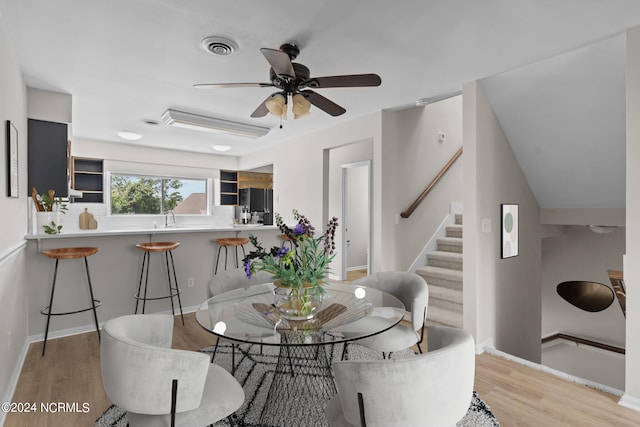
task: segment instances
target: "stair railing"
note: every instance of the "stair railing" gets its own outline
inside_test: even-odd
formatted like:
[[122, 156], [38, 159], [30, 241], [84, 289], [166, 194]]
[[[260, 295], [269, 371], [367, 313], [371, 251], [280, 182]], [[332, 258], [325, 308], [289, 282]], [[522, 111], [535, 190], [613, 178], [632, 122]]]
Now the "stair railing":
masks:
[[421, 193], [416, 199], [410, 206], [410, 207], [399, 215], [403, 218], [408, 218], [415, 210], [425, 198], [432, 189], [439, 181], [455, 162], [462, 154], [463, 148], [461, 147], [448, 162], [425, 189]]
[[618, 300], [620, 306], [626, 319], [626, 293], [623, 275], [623, 271], [608, 270], [608, 274], [613, 288]]
[[560, 339], [573, 342], [580, 345], [585, 345], [604, 350], [620, 354], [625, 354], [625, 349], [615, 346], [575, 336], [562, 333], [558, 333], [542, 338], [542, 344], [558, 339]]

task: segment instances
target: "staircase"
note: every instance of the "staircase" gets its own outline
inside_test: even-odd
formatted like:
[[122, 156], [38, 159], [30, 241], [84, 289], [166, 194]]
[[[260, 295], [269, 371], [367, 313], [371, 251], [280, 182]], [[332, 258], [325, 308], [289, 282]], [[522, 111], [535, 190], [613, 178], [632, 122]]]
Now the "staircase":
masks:
[[461, 328], [463, 323], [463, 276], [462, 269], [463, 265], [462, 256], [462, 215], [455, 214], [455, 225], [446, 226], [446, 237], [437, 240], [437, 250], [428, 254], [427, 266], [417, 268], [415, 272], [426, 280], [429, 288], [429, 306], [427, 312], [427, 325], [443, 325]]

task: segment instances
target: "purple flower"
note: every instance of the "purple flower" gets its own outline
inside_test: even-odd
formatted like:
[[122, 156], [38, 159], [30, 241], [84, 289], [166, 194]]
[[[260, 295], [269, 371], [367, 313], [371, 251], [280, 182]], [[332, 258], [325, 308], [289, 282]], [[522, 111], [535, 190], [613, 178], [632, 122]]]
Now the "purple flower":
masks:
[[305, 226], [301, 224], [297, 224], [294, 229], [293, 232], [293, 233], [295, 236], [299, 236], [305, 234], [306, 234], [307, 231]]
[[249, 260], [245, 260], [243, 263], [243, 264], [247, 278], [251, 279], [252, 275], [251, 266], [251, 261]]
[[281, 246], [275, 256], [276, 258], [280, 258], [284, 256], [289, 252], [289, 248], [285, 246]]

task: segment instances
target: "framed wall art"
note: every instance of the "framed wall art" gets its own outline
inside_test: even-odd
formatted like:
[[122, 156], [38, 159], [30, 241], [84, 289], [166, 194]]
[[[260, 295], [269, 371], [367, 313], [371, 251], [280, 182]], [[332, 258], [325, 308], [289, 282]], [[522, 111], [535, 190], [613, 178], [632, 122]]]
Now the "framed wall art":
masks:
[[6, 120], [6, 136], [7, 158], [7, 197], [17, 198], [19, 197], [18, 186], [18, 132], [16, 127], [12, 124], [10, 120]]
[[503, 259], [518, 256], [519, 252], [519, 219], [518, 204], [501, 204], [501, 258]]

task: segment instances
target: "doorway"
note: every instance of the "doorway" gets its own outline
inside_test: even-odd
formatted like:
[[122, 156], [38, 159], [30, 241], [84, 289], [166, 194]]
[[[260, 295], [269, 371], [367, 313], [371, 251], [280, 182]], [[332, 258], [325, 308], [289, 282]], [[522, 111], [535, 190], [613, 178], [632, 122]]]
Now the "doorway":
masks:
[[342, 171], [341, 189], [342, 199], [341, 217], [343, 217], [341, 250], [342, 258], [342, 268], [341, 277], [346, 281], [349, 275], [356, 275], [360, 276], [369, 274], [370, 268], [371, 187], [371, 162], [368, 160], [359, 162], [341, 165]]

